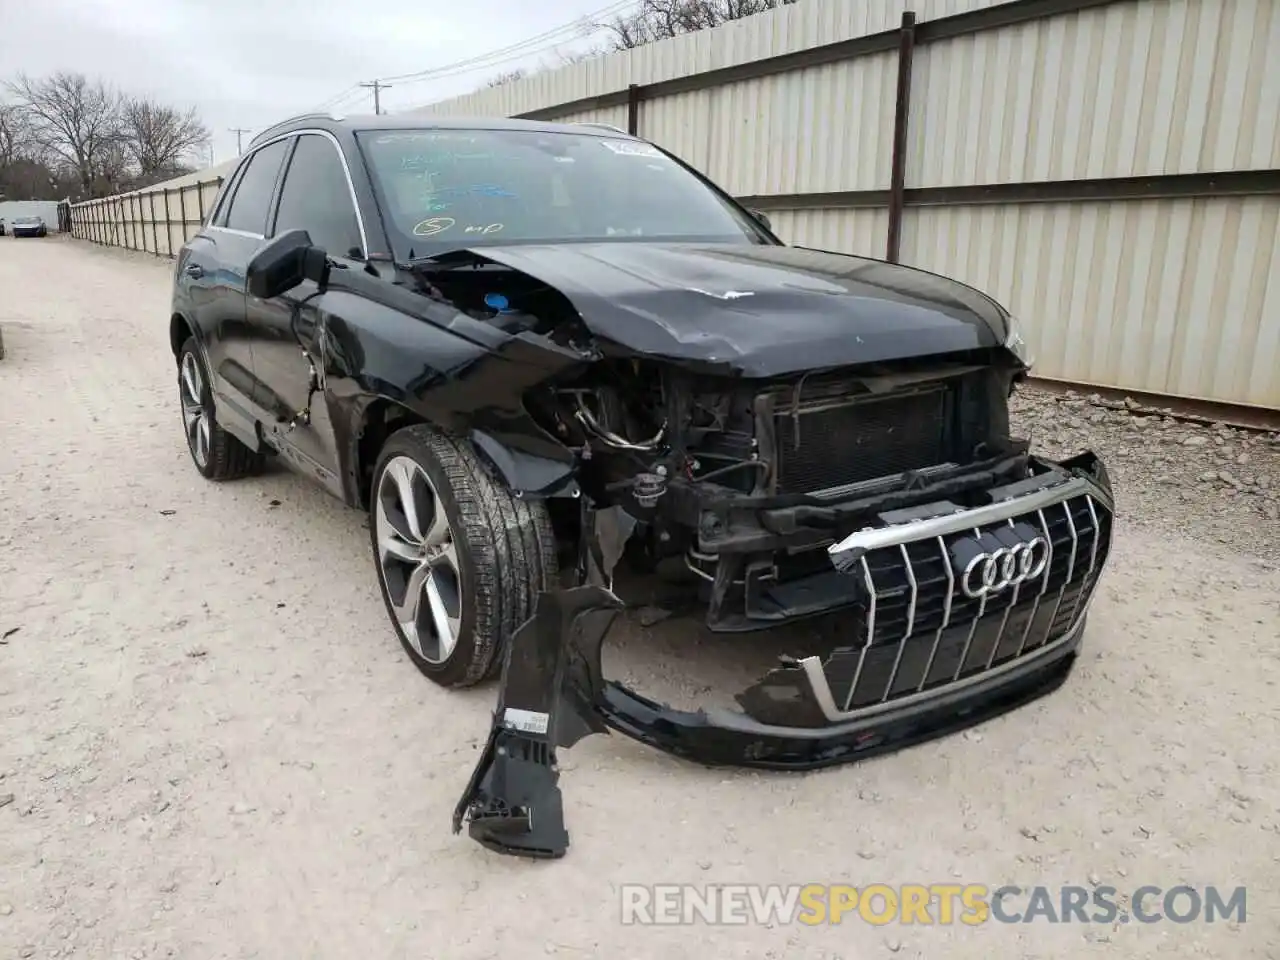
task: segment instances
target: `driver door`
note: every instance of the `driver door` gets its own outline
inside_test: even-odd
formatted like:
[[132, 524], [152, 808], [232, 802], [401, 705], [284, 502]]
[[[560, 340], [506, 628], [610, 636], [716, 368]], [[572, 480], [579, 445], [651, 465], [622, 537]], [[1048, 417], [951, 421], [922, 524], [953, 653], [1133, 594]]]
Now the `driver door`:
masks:
[[[334, 434], [324, 391], [324, 360], [319, 351], [319, 337], [330, 295], [320, 294], [314, 281], [308, 280], [281, 296], [265, 300], [248, 295], [247, 314], [252, 333], [254, 370], [279, 413], [263, 428], [271, 443], [301, 471], [320, 480], [334, 495], [343, 495]], [[321, 133], [300, 134], [287, 164], [273, 222], [268, 232], [268, 238], [293, 229], [307, 230], [313, 244], [323, 249], [333, 262], [357, 268], [365, 255], [354, 200], [337, 143]]]

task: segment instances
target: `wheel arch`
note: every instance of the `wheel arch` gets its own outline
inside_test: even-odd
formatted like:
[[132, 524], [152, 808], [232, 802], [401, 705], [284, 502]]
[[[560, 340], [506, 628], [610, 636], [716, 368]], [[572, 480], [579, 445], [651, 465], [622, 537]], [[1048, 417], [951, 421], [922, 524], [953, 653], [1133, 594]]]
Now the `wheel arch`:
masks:
[[427, 419], [399, 402], [379, 396], [364, 406], [351, 439], [346, 476], [348, 499], [352, 505], [366, 510], [370, 505], [373, 474], [379, 455], [388, 438], [399, 429], [416, 424], [432, 425]]
[[369, 508], [374, 470], [380, 453], [388, 438], [400, 428], [415, 425], [426, 425], [455, 436], [462, 435], [469, 441], [481, 464], [493, 479], [520, 496], [542, 497], [578, 497], [580, 492], [576, 482], [576, 464], [570, 460], [556, 460], [523, 451], [492, 432], [474, 426], [463, 431], [449, 430], [400, 402], [380, 395], [365, 406], [351, 440], [347, 478], [348, 498], [352, 505], [364, 509]]
[[175, 360], [179, 357], [182, 346], [188, 338], [197, 337], [194, 325], [190, 323], [184, 315], [175, 311], [171, 316], [169, 334], [171, 350]]

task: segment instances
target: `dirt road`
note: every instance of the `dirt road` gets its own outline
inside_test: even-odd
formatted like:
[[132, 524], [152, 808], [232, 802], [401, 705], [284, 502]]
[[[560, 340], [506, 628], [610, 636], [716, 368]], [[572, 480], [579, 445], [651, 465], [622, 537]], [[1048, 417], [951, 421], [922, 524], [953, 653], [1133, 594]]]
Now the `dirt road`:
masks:
[[[1092, 613], [1084, 663], [1060, 693], [972, 732], [855, 766], [804, 776], [712, 771], [674, 760], [619, 737], [593, 737], [566, 753], [563, 786], [572, 846], [564, 861], [533, 865], [492, 855], [448, 830], [451, 810], [471, 770], [496, 691], [443, 694], [412, 669], [383, 620], [361, 516], [283, 471], [226, 486], [204, 482], [191, 467], [179, 424], [174, 367], [165, 341], [171, 263], [67, 241], [0, 241], [0, 321], [9, 355], [0, 364], [0, 800], [0, 889], [0, 958], [484, 958], [897, 958], [1280, 957], [1280, 575], [1272, 562], [1179, 527], [1121, 519], [1114, 562]], [[1248, 887], [1245, 923], [875, 926], [853, 916], [840, 925], [622, 926], [620, 884], [675, 883], [882, 883], [1081, 884]], [[630, 671], [678, 682], [689, 647], [663, 639], [648, 666], [629, 657]], [[696, 646], [733, 676], [732, 641], [701, 639]]]

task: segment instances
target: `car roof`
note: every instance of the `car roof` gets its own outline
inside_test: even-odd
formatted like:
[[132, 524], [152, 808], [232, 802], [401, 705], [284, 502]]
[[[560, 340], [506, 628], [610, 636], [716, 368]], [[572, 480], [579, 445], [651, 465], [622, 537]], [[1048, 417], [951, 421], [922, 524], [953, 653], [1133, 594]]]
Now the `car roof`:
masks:
[[306, 114], [277, 123], [255, 136], [249, 146], [301, 129], [322, 129], [336, 132], [340, 130], [354, 132], [371, 131], [420, 130], [517, 130], [552, 133], [575, 133], [613, 138], [639, 139], [622, 130], [603, 123], [562, 123], [488, 116], [476, 117], [446, 117], [413, 114], [340, 116], [331, 114]]

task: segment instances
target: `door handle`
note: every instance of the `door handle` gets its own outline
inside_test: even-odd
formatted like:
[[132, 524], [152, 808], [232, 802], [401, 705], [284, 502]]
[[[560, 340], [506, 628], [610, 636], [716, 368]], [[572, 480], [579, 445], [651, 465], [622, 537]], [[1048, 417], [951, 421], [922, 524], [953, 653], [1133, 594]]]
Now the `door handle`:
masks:
[[203, 277], [204, 273], [203, 267], [198, 264], [190, 264], [185, 267], [184, 272], [186, 276], [196, 279]]

